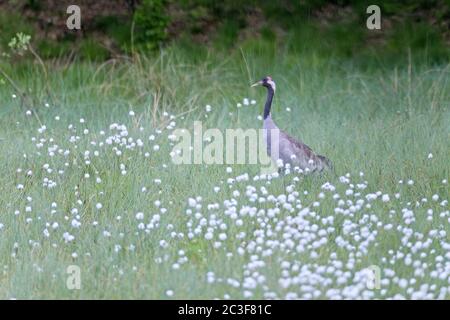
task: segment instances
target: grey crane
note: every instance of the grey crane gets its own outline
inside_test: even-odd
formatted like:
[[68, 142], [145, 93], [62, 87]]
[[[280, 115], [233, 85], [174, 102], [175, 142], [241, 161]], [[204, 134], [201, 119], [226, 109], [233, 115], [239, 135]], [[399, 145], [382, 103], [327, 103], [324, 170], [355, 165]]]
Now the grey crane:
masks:
[[275, 83], [269, 75], [261, 80], [252, 85], [252, 87], [259, 85], [261, 85], [267, 88], [267, 97], [264, 108], [264, 121], [263, 125], [264, 133], [264, 138], [267, 148], [268, 155], [278, 164], [282, 161], [282, 169], [285, 169], [287, 163], [294, 169], [296, 167], [304, 172], [321, 172], [327, 169], [332, 169], [332, 162], [324, 156], [316, 154], [312, 151], [312, 149], [302, 142], [293, 138], [278, 128], [271, 116], [271, 109], [273, 97], [275, 93], [276, 87]]

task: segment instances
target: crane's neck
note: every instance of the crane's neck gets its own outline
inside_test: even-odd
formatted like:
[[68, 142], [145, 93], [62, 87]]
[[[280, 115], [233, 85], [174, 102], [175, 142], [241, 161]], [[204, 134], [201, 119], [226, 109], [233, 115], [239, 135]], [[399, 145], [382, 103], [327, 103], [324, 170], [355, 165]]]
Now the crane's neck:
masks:
[[268, 93], [267, 91], [267, 96], [264, 109], [264, 114], [263, 116], [264, 120], [268, 118], [270, 115], [272, 103], [273, 98], [274, 94], [274, 90], [270, 85], [268, 88], [267, 86]]

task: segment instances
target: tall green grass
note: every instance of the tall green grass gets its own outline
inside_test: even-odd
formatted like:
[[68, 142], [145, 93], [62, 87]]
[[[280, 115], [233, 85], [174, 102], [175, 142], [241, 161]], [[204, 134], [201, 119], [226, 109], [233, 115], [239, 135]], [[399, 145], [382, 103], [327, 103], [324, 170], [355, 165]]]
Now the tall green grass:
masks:
[[[233, 165], [233, 174], [227, 174], [224, 166], [175, 166], [168, 155], [172, 148], [166, 139], [160, 138], [161, 149], [147, 158], [135, 150], [126, 151], [121, 160], [108, 151], [92, 161], [92, 166], [83, 165], [83, 151], [90, 148], [90, 141], [100, 139], [99, 130], [106, 130], [113, 122], [126, 124], [131, 137], [145, 139], [157, 128], [164, 129], [170, 121], [164, 112], [174, 114], [177, 127], [192, 129], [193, 121], [202, 120], [204, 128], [261, 128], [262, 122], [256, 119], [261, 113], [266, 92], [249, 88], [250, 83], [270, 74], [278, 85], [272, 116], [279, 126], [334, 161], [335, 173], [304, 178], [296, 186], [305, 204], [312, 203], [326, 180], [339, 186], [338, 177], [350, 172], [355, 181], [368, 181], [368, 189], [363, 192], [401, 193], [402, 201], [374, 205], [373, 209], [382, 221], [389, 221], [388, 209], [400, 212], [407, 204], [437, 195], [448, 200], [449, 188], [441, 181], [450, 177], [450, 78], [448, 65], [424, 63], [406, 52], [395, 64], [385, 64], [374, 55], [369, 62], [314, 54], [297, 54], [295, 50], [283, 50], [270, 43], [249, 43], [240, 49], [227, 52], [196, 50], [194, 54], [181, 48], [167, 49], [152, 57], [139, 56], [102, 63], [48, 63], [49, 79], [45, 85], [40, 69], [36, 65], [11, 66], [15, 81], [33, 98], [33, 106], [23, 106], [7, 84], [0, 86], [0, 221], [4, 226], [0, 231], [0, 298], [166, 298], [167, 289], [175, 290], [174, 298], [221, 298], [227, 293], [236, 298], [243, 298], [242, 291], [225, 285], [209, 285], [205, 280], [206, 272], [213, 270], [227, 277], [240, 278], [248, 256], [226, 257], [226, 252], [233, 252], [240, 242], [231, 226], [224, 249], [216, 250], [208, 241], [200, 239], [190, 241], [170, 239], [167, 225], [187, 233], [185, 212], [188, 197], [202, 196], [204, 205], [233, 197], [226, 183], [228, 177], [245, 173], [258, 174], [258, 166]], [[71, 150], [70, 161], [76, 160], [57, 181], [59, 185], [51, 191], [42, 187], [42, 179], [48, 175], [41, 167], [46, 163], [55, 168], [63, 167], [64, 160], [47, 156], [47, 145], [38, 151], [30, 137], [53, 139], [61, 148]], [[357, 266], [384, 265], [381, 258], [400, 245], [398, 235], [386, 232], [360, 261]], [[161, 222], [162, 227], [147, 235], [138, 233], [135, 213], [142, 211], [148, 216], [158, 211], [153, 202], [159, 199], [168, 210]], [[287, 292], [277, 285], [280, 268], [275, 255], [263, 269], [273, 290], [282, 298]], [[82, 290], [66, 289], [66, 267], [71, 264], [80, 265], [82, 273]], [[449, 223], [425, 222], [425, 209], [420, 207], [414, 231], [424, 233], [434, 227], [450, 232]], [[345, 259], [346, 253], [337, 248], [333, 241], [340, 234], [338, 229], [320, 253], [319, 261], [325, 262], [330, 252], [336, 251]], [[318, 212], [324, 216], [332, 215], [336, 203], [330, 197], [323, 200]], [[274, 194], [283, 193], [291, 178], [273, 180], [269, 191]], [[72, 207], [78, 207], [83, 227], [76, 230], [70, 227]], [[171, 269], [181, 248], [190, 260], [178, 270]], [[44, 239], [45, 222], [58, 221], [61, 227]], [[400, 275], [408, 278], [414, 270], [399, 263], [391, 267]], [[76, 235], [76, 241], [65, 245], [61, 234], [67, 230]], [[256, 106], [235, 107], [245, 97], [257, 100]], [[72, 134], [82, 137], [76, 149], [68, 140]], [[437, 212], [449, 209], [430, 201], [429, 205]], [[402, 291], [392, 284], [387, 289], [388, 296]], [[246, 230], [250, 241], [256, 226], [249, 223]], [[119, 164], [126, 163], [127, 175], [121, 176]], [[158, 245], [164, 238], [171, 244], [167, 250]], [[299, 255], [296, 260], [308, 263], [308, 255]], [[37, 118], [24, 114], [27, 109], [35, 110]], [[42, 135], [37, 130], [42, 123], [48, 128]], [[59, 203], [55, 213], [51, 214], [51, 202]], [[68, 124], [76, 125], [76, 132], [68, 132]], [[83, 128], [89, 128], [89, 139], [83, 136]], [[137, 247], [133, 252], [125, 249], [130, 243]], [[95, 184], [94, 176], [101, 176], [102, 184]], [[120, 244], [124, 250], [115, 253], [115, 244]], [[213, 106], [206, 118], [205, 104]], [[103, 229], [112, 233], [108, 239], [102, 235]], [[254, 299], [263, 297], [261, 291], [255, 291]], [[97, 201], [104, 205], [99, 212], [95, 207]], [[23, 190], [15, 189], [18, 183], [26, 184]], [[31, 214], [24, 211], [27, 205], [33, 206]], [[33, 170], [33, 176], [26, 178], [25, 171]], [[94, 219], [100, 223], [98, 227], [90, 227]], [[217, 194], [212, 190], [216, 185], [222, 188]], [[134, 110], [137, 116], [129, 117], [129, 110]], [[437, 253], [446, 254], [436, 244]], [[86, 124], [79, 124], [79, 118], [85, 118]], [[162, 179], [160, 185], [154, 183], [154, 179]], [[411, 178], [414, 186], [405, 186]], [[90, 173], [91, 178], [83, 179], [85, 173]], [[344, 186], [337, 189], [343, 195]], [[144, 185], [149, 191], [140, 192]]]

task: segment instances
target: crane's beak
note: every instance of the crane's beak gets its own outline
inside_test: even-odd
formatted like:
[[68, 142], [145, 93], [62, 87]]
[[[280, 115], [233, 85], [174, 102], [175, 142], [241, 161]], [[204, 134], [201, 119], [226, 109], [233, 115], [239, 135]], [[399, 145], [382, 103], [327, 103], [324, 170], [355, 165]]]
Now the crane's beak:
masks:
[[259, 81], [250, 86], [252, 87], [259, 86], [257, 85], [262, 85], [262, 81]]

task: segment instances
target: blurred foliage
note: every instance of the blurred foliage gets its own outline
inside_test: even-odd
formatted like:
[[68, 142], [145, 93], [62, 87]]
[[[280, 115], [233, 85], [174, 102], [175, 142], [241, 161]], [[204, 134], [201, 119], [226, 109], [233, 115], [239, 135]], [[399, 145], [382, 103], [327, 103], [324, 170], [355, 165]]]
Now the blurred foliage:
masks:
[[169, 18], [166, 13], [166, 0], [143, 0], [134, 13], [133, 19], [134, 25], [133, 36], [134, 34], [134, 40], [137, 45], [151, 50], [156, 48], [167, 39], [167, 27], [169, 22]]
[[[299, 52], [312, 51], [317, 55], [350, 57], [355, 55], [369, 56], [375, 49], [392, 57], [410, 51], [420, 51], [432, 62], [446, 61], [449, 57], [450, 29], [450, 0], [390, 0], [380, 1], [382, 16], [382, 30], [370, 31], [365, 27], [366, 9], [374, 1], [364, 0], [281, 0], [277, 1], [261, 0], [249, 0], [244, 2], [239, 0], [120, 0], [121, 12], [91, 14], [91, 20], [82, 15], [83, 30], [79, 32], [68, 32], [52, 37], [47, 36], [54, 29], [61, 33], [61, 24], [53, 26], [45, 22], [45, 14], [38, 15], [52, 0], [9, 0], [0, 3], [0, 51], [4, 50], [13, 36], [19, 32], [31, 35], [35, 46], [43, 58], [53, 58], [74, 53], [80, 58], [104, 60], [116, 55], [131, 53], [132, 47], [150, 53], [163, 45], [175, 44], [191, 48], [205, 46], [227, 51], [249, 42], [266, 41], [283, 50], [292, 50]], [[108, 0], [98, 0], [96, 10], [110, 5]], [[66, 19], [66, 12], [61, 12], [60, 19]], [[36, 14], [29, 14], [30, 10]]]
[[18, 33], [33, 34], [33, 28], [30, 23], [24, 20], [18, 13], [12, 12], [6, 12], [0, 11], [0, 51], [4, 52], [8, 47], [8, 45], [12, 38]]
[[119, 48], [121, 50], [129, 54], [131, 47], [131, 29], [132, 21], [124, 21], [115, 16], [100, 16], [94, 19], [93, 25], [96, 30], [101, 30], [105, 33], [106, 37], [112, 40]]
[[23, 33], [19, 32], [12, 38], [8, 44], [8, 45], [12, 51], [22, 56], [28, 48], [31, 38], [31, 36]]
[[82, 59], [95, 60], [105, 60], [109, 55], [108, 50], [100, 44], [93, 38], [87, 38], [80, 41], [78, 49], [79, 49], [79, 53], [78, 58]]

